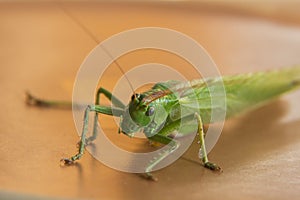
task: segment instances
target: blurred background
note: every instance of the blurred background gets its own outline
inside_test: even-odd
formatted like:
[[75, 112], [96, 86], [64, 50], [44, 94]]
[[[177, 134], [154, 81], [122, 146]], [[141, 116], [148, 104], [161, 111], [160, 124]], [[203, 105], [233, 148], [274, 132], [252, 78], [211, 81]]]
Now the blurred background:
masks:
[[[209, 53], [223, 75], [260, 71], [291, 66], [300, 64], [300, 1], [292, 1], [148, 1], [22, 1], [0, 1], [0, 90], [2, 94], [0, 100], [1, 109], [0, 120], [0, 199], [52, 198], [67, 199], [213, 199], [281, 199], [285, 198], [296, 199], [300, 194], [300, 141], [299, 92], [295, 92], [252, 112], [226, 122], [220, 139], [210, 155], [210, 159], [223, 167], [223, 174], [214, 174], [203, 168], [197, 158], [198, 148], [196, 143], [189, 149], [185, 156], [166, 168], [154, 173], [159, 179], [158, 183], [148, 182], [135, 175], [116, 171], [105, 166], [87, 152], [76, 166], [60, 167], [59, 159], [72, 155], [76, 150], [76, 144], [79, 139], [73, 121], [72, 110], [44, 109], [26, 106], [24, 102], [25, 91], [30, 91], [41, 98], [71, 101], [72, 91], [77, 72], [84, 59], [97, 44], [64, 10], [64, 9], [84, 25], [100, 42], [115, 34], [134, 28], [152, 26], [173, 29], [191, 37], [201, 44]], [[185, 68], [186, 63], [161, 52], [141, 51], [119, 58], [119, 62], [126, 71], [139, 64], [154, 62], [162, 63], [184, 71], [190, 79], [199, 77], [191, 68]], [[148, 145], [117, 134], [117, 127], [109, 117], [101, 115], [101, 125], [116, 143], [131, 148], [136, 141], [140, 145]], [[111, 90], [122, 73], [112, 65], [98, 84]]]

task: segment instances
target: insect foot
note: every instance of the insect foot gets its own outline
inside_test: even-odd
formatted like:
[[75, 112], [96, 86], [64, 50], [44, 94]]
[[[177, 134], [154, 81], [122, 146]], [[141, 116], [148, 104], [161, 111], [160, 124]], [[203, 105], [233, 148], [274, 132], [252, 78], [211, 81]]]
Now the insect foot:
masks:
[[31, 106], [35, 106], [44, 107], [48, 106], [45, 102], [39, 99], [38, 99], [32, 95], [32, 94], [27, 91], [26, 94], [25, 92], [26, 97], [25, 101], [27, 105]]
[[67, 166], [75, 164], [74, 163], [74, 161], [68, 158], [63, 158], [60, 160], [61, 166]]
[[215, 164], [210, 162], [205, 162], [204, 165], [204, 167], [216, 172], [222, 172], [222, 168]]
[[147, 180], [152, 181], [156, 181], [154, 182], [158, 181], [158, 178], [154, 176], [150, 173], [149, 172], [147, 173], [140, 174], [141, 177]]

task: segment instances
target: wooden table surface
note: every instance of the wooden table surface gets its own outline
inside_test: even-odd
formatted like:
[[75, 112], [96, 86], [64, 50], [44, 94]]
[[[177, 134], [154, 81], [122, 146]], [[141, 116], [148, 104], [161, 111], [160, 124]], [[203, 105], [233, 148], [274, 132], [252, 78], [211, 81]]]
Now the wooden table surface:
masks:
[[[221, 137], [210, 155], [210, 159], [221, 165], [224, 171], [222, 174], [215, 174], [201, 167], [200, 162], [191, 162], [185, 159], [180, 159], [168, 167], [154, 173], [159, 179], [158, 183], [146, 181], [135, 175], [117, 171], [107, 167], [86, 153], [77, 165], [69, 167], [60, 167], [59, 159], [68, 156], [75, 152], [78, 139], [71, 110], [43, 109], [25, 106], [24, 94], [27, 89], [36, 95], [48, 99], [71, 100], [73, 84], [75, 80], [77, 71], [84, 59], [96, 44], [60, 7], [52, 3], [0, 3], [0, 89], [2, 94], [0, 100], [1, 109], [0, 140], [0, 198], [5, 196], [7, 191], [17, 198], [13, 193], [45, 197], [92, 199], [223, 199], [296, 199], [300, 194], [300, 118], [297, 113], [300, 107], [298, 103], [300, 95], [296, 92], [257, 110], [226, 122]], [[283, 20], [282, 16], [278, 20], [274, 14], [267, 17], [248, 14], [199, 5], [165, 3], [161, 4], [91, 3], [68, 3], [63, 6], [78, 19], [101, 41], [122, 31], [134, 28], [152, 26], [170, 28], [181, 32], [195, 39], [205, 48], [214, 60], [223, 75], [271, 69], [300, 64], [300, 19]], [[181, 62], [174, 59], [169, 59], [168, 55], [144, 51], [119, 59], [122, 66], [132, 67], [142, 63], [157, 62], [180, 68]], [[116, 134], [117, 128], [108, 118], [103, 116], [103, 124], [118, 142], [125, 146], [132, 144], [127, 137]], [[104, 77], [101, 84], [109, 89], [113, 88], [118, 69], [112, 68]], [[186, 154], [196, 161], [198, 151], [195, 143]], [[186, 73], [194, 79], [195, 74], [187, 68]]]

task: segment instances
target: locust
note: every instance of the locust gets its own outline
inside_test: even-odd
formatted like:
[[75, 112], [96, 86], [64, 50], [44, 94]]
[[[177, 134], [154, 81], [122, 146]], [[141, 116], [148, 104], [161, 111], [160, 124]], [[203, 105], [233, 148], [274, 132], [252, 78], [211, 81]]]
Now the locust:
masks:
[[[197, 131], [203, 166], [213, 171], [222, 171], [221, 167], [209, 160], [207, 155], [205, 143], [205, 135], [203, 125], [219, 121], [211, 121], [212, 109], [226, 110], [226, 115], [225, 119], [231, 118], [242, 113], [253, 110], [266, 104], [286, 93], [299, 88], [300, 84], [300, 65], [276, 70], [219, 77], [200, 79], [184, 82], [183, 81], [171, 80], [164, 82], [156, 83], [151, 89], [141, 93], [133, 93], [127, 106], [109, 91], [101, 87], [97, 91], [95, 99], [95, 104], [87, 106], [84, 113], [83, 128], [77, 154], [68, 158], [63, 158], [62, 163], [69, 165], [80, 159], [84, 155], [85, 146], [96, 138], [97, 134], [96, 122], [94, 123], [93, 134], [88, 139], [86, 135], [88, 131], [89, 117], [89, 112], [95, 112], [94, 122], [98, 121], [99, 114], [114, 116], [120, 117], [119, 132], [131, 137], [137, 132], [143, 131], [148, 140], [168, 146], [168, 150], [154, 159], [145, 169], [145, 177], [152, 180], [155, 179], [151, 173], [152, 169], [159, 163], [178, 149], [180, 143], [171, 135], [182, 126], [187, 128], [180, 129], [182, 135], [186, 135]], [[27, 103], [31, 105], [52, 107], [59, 106], [63, 106], [64, 102], [49, 101], [40, 99], [28, 94], [27, 97]], [[211, 98], [218, 98], [219, 92], [210, 92], [210, 88], [217, 87], [222, 83], [226, 94], [226, 107], [218, 104], [211, 105]], [[112, 106], [101, 105], [100, 100], [102, 94], [111, 101]], [[195, 101], [198, 106], [194, 106]]]

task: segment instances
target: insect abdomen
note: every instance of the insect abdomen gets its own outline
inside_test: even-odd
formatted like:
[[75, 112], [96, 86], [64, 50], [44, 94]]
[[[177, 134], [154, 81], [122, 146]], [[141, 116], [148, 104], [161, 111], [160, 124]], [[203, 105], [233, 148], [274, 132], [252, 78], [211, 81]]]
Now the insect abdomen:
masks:
[[287, 68], [265, 72], [253, 73], [235, 76], [224, 77], [224, 83], [226, 92], [227, 108], [227, 117], [229, 117], [245, 110], [251, 109], [259, 106], [268, 102], [269, 101], [274, 99], [285, 93], [298, 88], [300, 85], [300, 66], [294, 66], [296, 67]]

